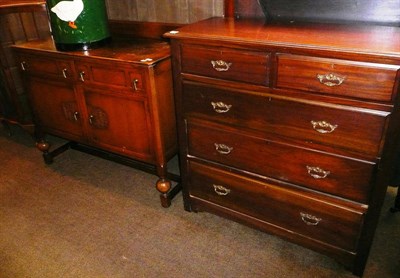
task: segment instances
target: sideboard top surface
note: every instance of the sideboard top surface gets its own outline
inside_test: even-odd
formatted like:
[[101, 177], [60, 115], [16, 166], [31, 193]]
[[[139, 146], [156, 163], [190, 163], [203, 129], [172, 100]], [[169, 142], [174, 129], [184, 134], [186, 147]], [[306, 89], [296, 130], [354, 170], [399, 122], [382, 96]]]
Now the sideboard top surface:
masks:
[[157, 62], [170, 57], [170, 47], [168, 43], [160, 40], [144, 39], [125, 39], [113, 38], [111, 43], [101, 47], [92, 49], [85, 51], [80, 50], [76, 51], [58, 51], [55, 46], [53, 39], [29, 41], [13, 46], [21, 49], [34, 50], [40, 50], [50, 53], [62, 53], [65, 55], [71, 55], [77, 57], [97, 57], [95, 58], [114, 60], [140, 64], [151, 65]]
[[222, 18], [217, 17], [206, 20], [180, 28], [178, 33], [174, 32], [164, 35], [169, 38], [213, 40], [226, 41], [238, 43], [247, 43], [270, 46], [297, 47], [321, 50], [334, 50], [352, 53], [361, 53], [382, 56], [389, 56], [396, 59], [400, 59], [400, 27], [388, 26], [338, 24], [320, 23], [268, 23], [264, 20], [260, 19], [244, 19]]

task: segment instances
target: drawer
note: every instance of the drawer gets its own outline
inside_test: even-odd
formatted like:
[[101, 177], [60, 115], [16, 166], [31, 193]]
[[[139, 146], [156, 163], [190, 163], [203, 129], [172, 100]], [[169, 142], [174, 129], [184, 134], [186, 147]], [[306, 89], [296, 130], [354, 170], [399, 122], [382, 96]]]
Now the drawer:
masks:
[[282, 54], [277, 56], [278, 70], [276, 84], [277, 88], [286, 88], [303, 90], [326, 94], [365, 99], [388, 102], [392, 101], [395, 82], [396, 77], [399, 66], [348, 61], [344, 60], [317, 58], [305, 56], [291, 55]]
[[73, 80], [74, 76], [73, 65], [69, 61], [61, 59], [55, 59], [51, 57], [41, 56], [26, 55], [22, 54], [19, 58], [20, 65], [23, 71], [28, 71], [31, 75], [46, 78], [52, 78], [64, 80]]
[[200, 47], [183, 45], [181, 50], [182, 54], [182, 72], [216, 78], [243, 82], [267, 86], [269, 79], [269, 62], [270, 58], [269, 53], [247, 51], [243, 50], [244, 51]]
[[375, 163], [334, 155], [297, 147], [280, 142], [276, 142], [244, 134], [239, 131], [226, 131], [223, 127], [204, 122], [188, 121], [188, 151], [190, 155], [247, 171], [304, 186], [313, 189], [363, 203], [368, 203], [371, 186], [370, 182], [375, 168]]
[[272, 133], [292, 137], [312, 143], [317, 143], [344, 148], [371, 155], [379, 155], [382, 136], [389, 113], [374, 110], [360, 109], [343, 106], [329, 106], [325, 104], [310, 103], [300, 100], [289, 100], [276, 97], [239, 92], [211, 87], [199, 83], [185, 82], [183, 86], [183, 112], [186, 117], [206, 117], [210, 120], [236, 126], [254, 129], [264, 132]]
[[110, 86], [114, 87], [127, 88], [134, 92], [141, 93], [145, 93], [145, 88], [144, 84], [145, 80], [145, 72], [141, 69], [127, 69], [122, 66], [120, 66], [116, 63], [111, 67], [107, 65], [76, 62], [76, 67], [79, 80], [88, 83], [103, 86]]
[[190, 172], [189, 181], [190, 186], [189, 191], [190, 196], [202, 199], [237, 212], [256, 218], [269, 224], [312, 239], [350, 251], [355, 251], [365, 213], [365, 209], [361, 207], [356, 208], [349, 206], [338, 205], [327, 200], [320, 200], [304, 193], [287, 189], [274, 185], [246, 178], [230, 172], [210, 167], [191, 161], [188, 168]]

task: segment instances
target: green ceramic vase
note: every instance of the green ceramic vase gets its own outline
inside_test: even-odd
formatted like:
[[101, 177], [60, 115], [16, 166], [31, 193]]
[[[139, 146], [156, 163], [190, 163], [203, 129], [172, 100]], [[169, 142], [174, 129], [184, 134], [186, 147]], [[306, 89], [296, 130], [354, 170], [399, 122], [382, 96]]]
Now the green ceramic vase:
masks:
[[53, 39], [58, 50], [66, 51], [71, 50], [86, 50], [103, 45], [110, 40], [110, 35], [108, 27], [107, 13], [104, 0], [47, 0], [47, 4]]

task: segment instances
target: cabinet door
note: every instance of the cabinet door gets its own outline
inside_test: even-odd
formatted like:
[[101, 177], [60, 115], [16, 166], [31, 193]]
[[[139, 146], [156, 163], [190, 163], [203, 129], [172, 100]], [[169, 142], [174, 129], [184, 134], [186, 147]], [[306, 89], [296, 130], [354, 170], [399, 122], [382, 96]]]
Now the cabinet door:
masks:
[[69, 83], [50, 80], [45, 80], [38, 78], [32, 77], [27, 79], [28, 90], [34, 112], [35, 122], [41, 130], [72, 140], [78, 140], [82, 139], [83, 134], [81, 114], [77, 103], [73, 86]]
[[154, 157], [152, 147], [152, 141], [150, 120], [147, 98], [134, 96], [131, 93], [103, 91], [98, 89], [85, 88], [84, 92], [88, 115], [89, 128], [88, 132], [91, 143], [108, 150], [116, 153], [141, 159], [148, 162], [154, 162]]

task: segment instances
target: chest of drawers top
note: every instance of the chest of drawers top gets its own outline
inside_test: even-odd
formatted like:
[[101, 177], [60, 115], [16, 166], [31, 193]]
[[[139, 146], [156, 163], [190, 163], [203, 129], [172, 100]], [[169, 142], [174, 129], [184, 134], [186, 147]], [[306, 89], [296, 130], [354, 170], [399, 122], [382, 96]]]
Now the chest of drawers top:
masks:
[[221, 18], [212, 18], [179, 29], [178, 33], [174, 32], [165, 35], [170, 38], [202, 40], [205, 44], [208, 41], [217, 40], [221, 42], [227, 41], [232, 43], [266, 47], [282, 49], [283, 46], [287, 50], [306, 49], [317, 53], [320, 51], [329, 51], [334, 55], [335, 52], [347, 53], [349, 55], [364, 55], [364, 60], [368, 57], [383, 58], [391, 60], [394, 63], [400, 64], [400, 28], [392, 26], [359, 25], [312, 23], [267, 23], [262, 19], [243, 19]]

